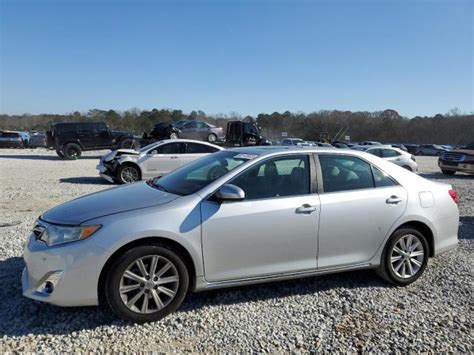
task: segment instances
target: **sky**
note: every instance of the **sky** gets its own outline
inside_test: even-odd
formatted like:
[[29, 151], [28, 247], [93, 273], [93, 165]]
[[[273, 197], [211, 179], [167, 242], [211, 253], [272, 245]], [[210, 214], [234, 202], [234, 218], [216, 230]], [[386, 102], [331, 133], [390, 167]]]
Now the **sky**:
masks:
[[164, 108], [181, 109], [185, 112], [201, 110], [209, 114], [237, 112], [243, 115], [289, 111], [306, 113], [322, 110], [378, 111], [391, 108], [406, 117], [433, 115], [457, 108], [462, 112], [474, 112], [474, 9], [472, 0], [334, 0], [330, 1], [274, 0], [153, 1], [149, 0], [0, 0], [0, 114], [88, 112], [92, 108], [118, 110]]

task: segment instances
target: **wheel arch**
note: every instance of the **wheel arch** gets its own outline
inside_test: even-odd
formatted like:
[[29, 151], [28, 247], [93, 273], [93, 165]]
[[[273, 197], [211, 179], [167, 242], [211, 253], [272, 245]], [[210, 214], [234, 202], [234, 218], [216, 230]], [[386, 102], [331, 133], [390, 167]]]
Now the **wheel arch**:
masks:
[[434, 236], [433, 232], [429, 226], [423, 222], [417, 220], [413, 220], [411, 221], [405, 222], [399, 226], [394, 230], [392, 234], [396, 232], [398, 230], [404, 228], [413, 228], [417, 230], [424, 235], [427, 240], [429, 248], [429, 257], [434, 257], [435, 253], [435, 245]]
[[158, 244], [170, 247], [182, 257], [189, 275], [189, 290], [194, 290], [196, 282], [196, 269], [191, 255], [185, 247], [177, 241], [164, 237], [150, 236], [131, 241], [123, 245], [112, 254], [107, 260], [101, 270], [97, 286], [97, 291], [99, 303], [102, 305], [106, 305], [105, 298], [105, 294], [104, 290], [107, 272], [109, 271], [114, 261], [121, 255], [128, 250], [134, 247], [154, 244]]

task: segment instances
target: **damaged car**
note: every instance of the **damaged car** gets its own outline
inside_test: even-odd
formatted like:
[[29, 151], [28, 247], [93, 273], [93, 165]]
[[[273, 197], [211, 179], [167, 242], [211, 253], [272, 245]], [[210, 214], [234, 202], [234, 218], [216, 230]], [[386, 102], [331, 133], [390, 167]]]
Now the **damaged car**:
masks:
[[112, 183], [128, 184], [145, 179], [161, 176], [205, 155], [225, 149], [207, 142], [181, 139], [169, 139], [152, 143], [138, 150], [128, 149], [121, 149], [115, 150], [103, 156], [97, 166], [100, 176], [106, 180]]

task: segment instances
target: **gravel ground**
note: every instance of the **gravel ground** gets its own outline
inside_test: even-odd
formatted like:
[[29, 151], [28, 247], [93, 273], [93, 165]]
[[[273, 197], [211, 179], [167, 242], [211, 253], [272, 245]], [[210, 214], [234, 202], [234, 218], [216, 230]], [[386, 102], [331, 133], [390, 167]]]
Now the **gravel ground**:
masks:
[[460, 198], [460, 241], [458, 249], [431, 260], [425, 274], [415, 283], [405, 288], [394, 287], [381, 282], [372, 271], [352, 272], [270, 284], [206, 292], [188, 295], [180, 310], [161, 321], [152, 324], [134, 325], [117, 320], [113, 316], [97, 307], [61, 308], [36, 302], [22, 297], [20, 277], [24, 264], [22, 258], [22, 246], [34, 221], [41, 213], [57, 204], [81, 195], [110, 187], [99, 178], [95, 169], [100, 152], [90, 152], [78, 161], [61, 161], [53, 152], [44, 150], [14, 150], [0, 149], [0, 278], [3, 282], [0, 292], [0, 351], [129, 351], [144, 350], [167, 351], [254, 351], [259, 352], [282, 351], [363, 351], [386, 352], [390, 351], [473, 352], [472, 256], [474, 232], [474, 177], [460, 174], [453, 177], [443, 176], [438, 170], [435, 158], [423, 157], [417, 158], [422, 175], [430, 179], [451, 183], [458, 191]]

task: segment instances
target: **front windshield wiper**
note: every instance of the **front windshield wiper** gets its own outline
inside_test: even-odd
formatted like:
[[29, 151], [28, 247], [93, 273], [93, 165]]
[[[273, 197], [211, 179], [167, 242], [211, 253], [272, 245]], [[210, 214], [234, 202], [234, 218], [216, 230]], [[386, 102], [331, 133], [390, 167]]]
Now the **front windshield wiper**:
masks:
[[171, 190], [166, 188], [162, 185], [157, 182], [158, 178], [154, 178], [154, 179], [147, 180], [146, 182], [148, 185], [161, 191], [177, 195], [181, 195], [183, 194]]

